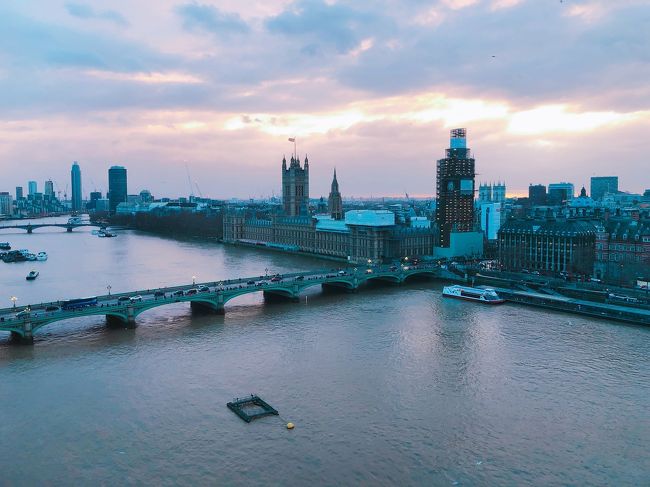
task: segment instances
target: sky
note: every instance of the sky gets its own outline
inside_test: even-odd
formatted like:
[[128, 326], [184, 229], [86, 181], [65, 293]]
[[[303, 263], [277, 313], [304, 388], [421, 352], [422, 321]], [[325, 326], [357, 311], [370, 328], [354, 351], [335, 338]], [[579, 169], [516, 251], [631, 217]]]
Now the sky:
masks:
[[7, 0], [0, 3], [0, 189], [13, 192], [15, 186], [52, 178], [62, 193], [69, 184], [71, 163], [80, 162], [84, 193], [107, 190], [107, 169], [114, 164], [128, 168], [129, 194], [148, 188], [156, 197], [194, 194], [218, 198], [263, 198], [280, 192], [281, 159], [294, 151], [288, 137], [296, 137], [299, 157], [310, 156], [310, 197], [327, 196], [335, 167], [343, 196], [435, 196], [435, 161], [445, 155], [451, 128], [465, 127], [476, 160], [477, 182], [505, 181], [510, 195], [525, 195], [529, 184], [573, 181], [577, 192], [594, 175], [619, 175], [621, 189], [638, 193], [650, 187], [650, 0], [295, 0]]

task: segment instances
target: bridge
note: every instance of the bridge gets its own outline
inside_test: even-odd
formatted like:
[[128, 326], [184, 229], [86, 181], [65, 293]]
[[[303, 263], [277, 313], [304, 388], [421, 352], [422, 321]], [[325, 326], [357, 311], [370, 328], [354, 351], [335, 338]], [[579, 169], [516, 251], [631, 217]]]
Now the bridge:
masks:
[[0, 331], [10, 332], [15, 342], [33, 343], [33, 334], [44, 326], [67, 319], [96, 315], [105, 315], [108, 326], [135, 328], [137, 316], [147, 310], [174, 303], [189, 302], [193, 310], [224, 314], [226, 302], [241, 295], [261, 292], [268, 297], [278, 297], [298, 302], [301, 292], [310, 287], [337, 288], [354, 292], [364, 283], [375, 280], [400, 284], [412, 276], [440, 277], [440, 269], [438, 265], [426, 263], [415, 266], [402, 265], [349, 268], [343, 270], [317, 271], [270, 276], [261, 276], [190, 284], [161, 288], [141, 290], [125, 293], [96, 296], [96, 304], [70, 310], [65, 301], [42, 303], [27, 306], [0, 309]]
[[36, 229], [46, 227], [54, 227], [65, 228], [68, 232], [72, 232], [73, 229], [80, 227], [93, 227], [104, 228], [107, 226], [103, 224], [85, 223], [77, 223], [73, 224], [67, 223], [40, 223], [36, 224], [29, 223], [22, 225], [0, 226], [0, 230], [11, 229], [19, 229], [26, 230], [29, 235]]

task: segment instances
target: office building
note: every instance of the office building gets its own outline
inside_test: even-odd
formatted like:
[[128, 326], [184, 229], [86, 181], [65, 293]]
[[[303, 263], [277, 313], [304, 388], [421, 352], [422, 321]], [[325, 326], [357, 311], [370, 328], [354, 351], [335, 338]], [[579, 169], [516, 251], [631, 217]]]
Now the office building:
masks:
[[82, 186], [81, 173], [80, 168], [77, 162], [75, 161], [72, 166], [71, 171], [71, 185], [72, 191], [71, 195], [72, 211], [82, 211]]
[[12, 209], [13, 207], [11, 194], [8, 192], [0, 192], [0, 215], [4, 216], [8, 216], [12, 214]]
[[590, 194], [591, 198], [596, 201], [601, 201], [607, 193], [618, 193], [618, 177], [614, 176], [609, 177], [591, 177], [591, 181]]
[[54, 188], [53, 181], [51, 180], [46, 180], [44, 184], [44, 192], [45, 196], [54, 197]]
[[505, 270], [519, 271], [523, 269], [545, 273], [569, 272], [579, 274], [591, 275], [593, 269], [596, 227], [588, 221], [579, 220], [547, 218], [545, 219], [511, 219], [504, 223], [498, 231], [499, 257], [499, 262]]
[[37, 192], [37, 182], [35, 181], [29, 181], [28, 184], [28, 195], [31, 196], [35, 195]]
[[127, 169], [121, 166], [113, 166], [108, 170], [109, 187], [108, 196], [110, 213], [114, 214], [118, 204], [127, 202]]
[[481, 227], [485, 235], [488, 240], [496, 240], [498, 236], [497, 234], [501, 224], [501, 214], [502, 210], [501, 203], [495, 202], [489, 202], [485, 203], [479, 203], [480, 207]]
[[466, 144], [466, 128], [451, 129], [450, 148], [446, 150], [446, 157], [437, 161], [437, 178], [436, 195], [437, 201], [436, 220], [439, 231], [439, 239], [440, 247], [446, 248], [450, 247], [452, 233], [472, 232], [474, 228], [474, 195], [475, 161], [471, 156]]
[[528, 196], [529, 202], [531, 206], [541, 206], [546, 205], [547, 199], [546, 186], [541, 184], [535, 184], [537, 185], [529, 184]]
[[560, 182], [562, 183], [555, 183], [549, 184], [548, 188], [547, 203], [550, 205], [561, 205], [564, 203], [569, 201], [574, 198], [575, 191], [573, 183]]
[[23, 198], [23, 187], [21, 186], [17, 186], [15, 192], [16, 190], [16, 201], [17, 201]]
[[596, 242], [595, 246], [596, 252], [594, 268], [594, 275], [598, 278], [611, 283], [629, 285], [639, 276], [648, 277], [650, 268], [650, 217], [643, 218], [637, 214], [632, 216], [618, 216], [606, 219], [597, 225]]

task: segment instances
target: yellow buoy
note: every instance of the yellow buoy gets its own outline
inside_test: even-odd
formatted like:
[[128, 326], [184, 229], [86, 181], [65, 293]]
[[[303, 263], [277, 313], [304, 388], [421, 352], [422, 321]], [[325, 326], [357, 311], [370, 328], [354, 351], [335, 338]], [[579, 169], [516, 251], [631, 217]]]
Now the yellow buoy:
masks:
[[294, 424], [292, 422], [288, 422], [286, 426], [288, 430], [294, 429]]

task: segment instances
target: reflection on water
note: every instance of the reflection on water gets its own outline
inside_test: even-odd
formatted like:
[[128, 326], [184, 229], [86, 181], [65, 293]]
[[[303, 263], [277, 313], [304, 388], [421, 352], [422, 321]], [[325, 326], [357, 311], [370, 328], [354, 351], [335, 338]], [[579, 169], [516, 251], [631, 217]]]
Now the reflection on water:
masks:
[[[650, 387], [650, 337], [647, 329], [511, 306], [489, 307], [441, 298], [439, 283], [416, 281], [404, 286], [369, 286], [355, 294], [324, 292], [312, 287], [299, 303], [265, 303], [261, 295], [246, 295], [228, 303], [226, 316], [191, 314], [188, 304], [174, 304], [142, 313], [136, 330], [110, 330], [101, 317], [81, 318], [49, 326], [38, 333], [34, 347], [11, 347], [3, 336], [0, 343], [2, 482], [10, 485], [155, 483], [163, 485], [227, 484], [466, 485], [648, 484], [650, 429], [646, 414]], [[223, 278], [335, 266], [329, 262], [217, 245], [209, 242], [179, 241], [126, 231], [115, 239], [100, 239], [85, 232], [39, 231], [32, 234], [0, 235], [18, 248], [49, 252], [47, 263], [0, 264], [0, 298], [17, 295], [21, 303], [103, 293], [109, 283], [114, 292], [188, 282]], [[280, 411], [281, 418], [268, 417], [246, 425], [225, 407], [226, 401], [252, 393], [258, 394]], [[27, 269], [38, 266], [42, 276], [31, 284], [24, 280]], [[287, 431], [282, 420], [295, 422], [296, 430]]]

